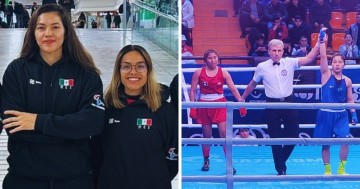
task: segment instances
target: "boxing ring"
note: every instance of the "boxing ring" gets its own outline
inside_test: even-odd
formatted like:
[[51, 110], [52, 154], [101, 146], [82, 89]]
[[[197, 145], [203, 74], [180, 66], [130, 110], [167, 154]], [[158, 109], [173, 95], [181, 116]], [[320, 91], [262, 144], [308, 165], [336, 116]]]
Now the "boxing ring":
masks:
[[[237, 124], [233, 127], [233, 114], [234, 110], [244, 106], [250, 110], [255, 109], [263, 109], [267, 108], [272, 109], [328, 109], [337, 108], [348, 109], [352, 108], [356, 109], [360, 109], [360, 104], [336, 103], [263, 103], [217, 102], [211, 103], [189, 102], [185, 94], [185, 102], [182, 102], [182, 108], [226, 108], [227, 112], [227, 123], [226, 138], [213, 138], [209, 139], [199, 138], [183, 138], [182, 141], [182, 184], [182, 188], [267, 188], [333, 188], [336, 184], [336, 188], [360, 188], [360, 147], [355, 144], [360, 144], [360, 138], [311, 138], [307, 137], [297, 138], [272, 138], [266, 137], [248, 140], [238, 138], [234, 138], [233, 128], [239, 128], [246, 127], [252, 129], [266, 128], [265, 124], [255, 125], [248, 125]], [[321, 146], [326, 144], [333, 145], [347, 144], [356, 146], [350, 146], [348, 161], [346, 169], [349, 175], [323, 175], [323, 166], [321, 156]], [[270, 146], [267, 145], [282, 145], [280, 144], [294, 145], [298, 145], [289, 159], [287, 175], [283, 176], [277, 176], [274, 168]], [[205, 172], [199, 171], [203, 160], [199, 144], [226, 145], [226, 156], [223, 154], [221, 146], [212, 146], [210, 154], [210, 172]], [[333, 147], [331, 153], [331, 160], [334, 174], [336, 171], [339, 158], [337, 147]], [[226, 70], [239, 72], [244, 71], [254, 71], [256, 68], [229, 68]], [[299, 88], [321, 88], [321, 85], [294, 85], [294, 89]], [[183, 127], [195, 128], [201, 126], [197, 124], [193, 124], [189, 118], [189, 124], [183, 124]], [[308, 66], [300, 68], [304, 70], [317, 70], [320, 66]], [[189, 87], [185, 82], [183, 76], [183, 93], [186, 94]], [[300, 128], [314, 128], [314, 124], [300, 124]], [[345, 69], [360, 69], [360, 67], [355, 65], [347, 65]], [[196, 69], [183, 69], [183, 72], [192, 72]], [[236, 175], [232, 174], [233, 165], [237, 171]], [[244, 88], [247, 86], [235, 85], [239, 88]], [[359, 84], [353, 84], [353, 87], [359, 87]], [[355, 128], [359, 128], [359, 125], [349, 127]], [[264, 88], [258, 85], [257, 88]]]

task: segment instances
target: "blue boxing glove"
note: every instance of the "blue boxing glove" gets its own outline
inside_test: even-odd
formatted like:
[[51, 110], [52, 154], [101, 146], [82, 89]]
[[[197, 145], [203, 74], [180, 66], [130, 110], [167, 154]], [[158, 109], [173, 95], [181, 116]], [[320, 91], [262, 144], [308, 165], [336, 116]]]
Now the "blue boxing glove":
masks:
[[327, 28], [323, 27], [325, 28], [322, 28], [321, 27], [319, 36], [320, 42], [324, 42], [324, 38], [326, 34], [325, 32]]
[[351, 124], [354, 125], [358, 123], [358, 120], [356, 112], [351, 112], [352, 121]]

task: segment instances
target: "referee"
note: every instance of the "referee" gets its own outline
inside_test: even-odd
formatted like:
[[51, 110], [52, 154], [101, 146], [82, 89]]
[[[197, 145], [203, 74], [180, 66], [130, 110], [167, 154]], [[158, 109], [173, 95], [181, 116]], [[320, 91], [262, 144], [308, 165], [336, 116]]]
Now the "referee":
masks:
[[[260, 81], [262, 81], [264, 86], [267, 102], [285, 102], [283, 103], [293, 102], [293, 86], [294, 70], [298, 69], [301, 66], [311, 63], [319, 53], [319, 41], [316, 45], [306, 57], [293, 58], [285, 57], [287, 58], [282, 58], [284, 51], [284, 45], [282, 41], [277, 39], [272, 39], [268, 45], [268, 52], [270, 56], [269, 60], [259, 63], [256, 69], [252, 80], [251, 80], [242, 96], [242, 100], [245, 100], [248, 95], [252, 92]], [[298, 113], [297, 110], [281, 109], [266, 109], [266, 120], [268, 127], [268, 131], [271, 138], [297, 138], [299, 131]], [[275, 166], [275, 168], [279, 175], [286, 175], [286, 162], [295, 147], [294, 145], [272, 145], [272, 150]], [[284, 125], [284, 129], [280, 128], [283, 123]]]

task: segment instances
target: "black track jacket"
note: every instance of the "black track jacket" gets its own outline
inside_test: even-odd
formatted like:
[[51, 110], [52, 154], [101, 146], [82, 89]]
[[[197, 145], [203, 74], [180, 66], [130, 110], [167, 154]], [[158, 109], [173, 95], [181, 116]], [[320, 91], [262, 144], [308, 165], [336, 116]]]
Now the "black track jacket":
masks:
[[[103, 91], [102, 82], [99, 75], [95, 72], [84, 69], [79, 64], [71, 63], [70, 60], [64, 57], [50, 67], [39, 55], [34, 60], [16, 59], [8, 65], [3, 77], [2, 110], [14, 110], [37, 114], [35, 126], [35, 130], [31, 131], [20, 131], [13, 134], [8, 133], [9, 137], [8, 142], [9, 158], [8, 156], [9, 170], [9, 174], [13, 174], [20, 177], [40, 179], [63, 179], [89, 175], [92, 173], [90, 164], [91, 158], [91, 152], [89, 144], [90, 136], [98, 134], [102, 131], [104, 115]], [[2, 115], [5, 119], [9, 115]]]
[[[171, 189], [171, 180], [166, 160], [177, 161], [178, 137], [178, 119], [174, 106], [164, 100], [160, 108], [155, 113], [149, 109], [144, 101], [140, 99], [130, 104], [126, 103], [126, 98], [120, 97], [122, 101], [126, 104], [125, 108], [119, 109], [112, 107], [107, 108], [105, 118], [104, 130], [101, 136], [103, 153], [96, 154], [103, 160], [100, 173], [99, 182], [99, 189]], [[175, 151], [168, 152], [170, 148], [176, 148]]]

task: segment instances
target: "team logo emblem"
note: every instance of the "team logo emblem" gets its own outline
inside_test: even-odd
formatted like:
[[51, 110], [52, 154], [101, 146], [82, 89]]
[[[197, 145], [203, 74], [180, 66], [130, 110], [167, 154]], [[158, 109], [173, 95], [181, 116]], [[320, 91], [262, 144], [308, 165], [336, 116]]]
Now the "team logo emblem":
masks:
[[102, 96], [98, 94], [96, 94], [96, 96], [95, 94], [93, 98], [95, 102], [94, 104], [94, 101], [91, 105], [102, 110], [105, 110], [104, 103], [102, 102], [100, 97]]
[[41, 84], [41, 82], [39, 81], [33, 80], [35, 79], [30, 79], [29, 82], [29, 84], [33, 85], [37, 84]]
[[113, 118], [110, 118], [109, 120], [109, 124], [120, 123], [120, 120], [117, 120]]
[[285, 76], [287, 75], [287, 71], [286, 70], [282, 70], [281, 73], [284, 77]]

